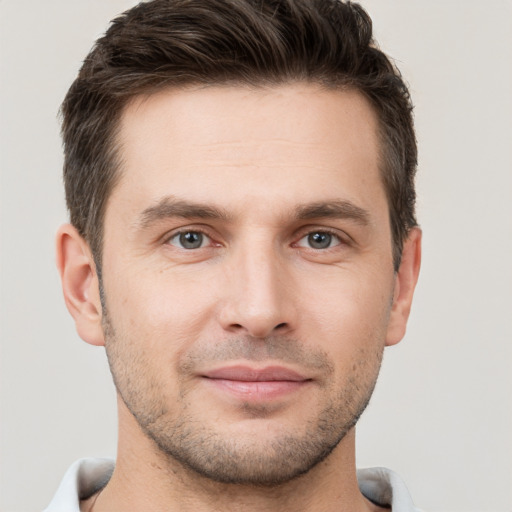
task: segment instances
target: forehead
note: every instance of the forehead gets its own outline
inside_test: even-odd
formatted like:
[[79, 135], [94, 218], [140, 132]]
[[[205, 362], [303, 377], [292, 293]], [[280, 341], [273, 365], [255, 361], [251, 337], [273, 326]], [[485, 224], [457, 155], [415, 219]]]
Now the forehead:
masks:
[[121, 179], [113, 193], [136, 201], [156, 201], [159, 196], [184, 190], [198, 201], [223, 201], [229, 192], [238, 188], [245, 196], [263, 193], [262, 184], [268, 184], [265, 198], [278, 200], [285, 204], [287, 200], [306, 201], [322, 199], [311, 195], [329, 194], [334, 185], [342, 182], [347, 195], [371, 182], [380, 184], [376, 117], [368, 101], [357, 91], [328, 90], [313, 84], [298, 83], [277, 86], [256, 88], [225, 86], [163, 90], [153, 95], [136, 97], [125, 109], [122, 116], [118, 140], [122, 164]]
[[377, 121], [373, 109], [367, 99], [359, 91], [348, 89], [326, 89], [317, 84], [300, 82], [266, 87], [233, 86], [225, 85], [164, 89], [154, 94], [137, 96], [130, 101], [123, 111], [121, 119], [121, 140], [128, 140], [132, 137], [145, 137], [145, 142], [150, 142], [146, 135], [158, 128], [165, 137], [165, 131], [173, 131], [173, 138], [181, 144], [190, 145], [223, 142], [234, 141], [258, 143], [258, 137], [268, 143], [272, 137], [278, 141], [282, 139], [300, 143], [332, 142], [341, 135], [346, 139], [351, 138], [351, 133], [357, 132], [356, 138], [364, 137], [366, 141], [372, 143], [377, 127]]

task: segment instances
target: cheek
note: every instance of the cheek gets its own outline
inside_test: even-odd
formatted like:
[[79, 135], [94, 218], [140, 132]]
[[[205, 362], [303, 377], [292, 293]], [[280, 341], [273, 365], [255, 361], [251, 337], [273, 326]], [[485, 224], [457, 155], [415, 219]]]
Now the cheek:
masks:
[[121, 279], [113, 279], [105, 283], [105, 292], [109, 314], [114, 320], [117, 329], [128, 336], [134, 343], [143, 344], [147, 349], [151, 348], [157, 350], [159, 345], [162, 350], [168, 351], [172, 347], [176, 350], [198, 338], [206, 323], [210, 321], [215, 307], [216, 298], [211, 287], [211, 282], [189, 272], [180, 273], [162, 272], [147, 272], [139, 270], [137, 273], [125, 272]]
[[369, 275], [365, 277], [360, 273], [344, 272], [340, 270], [336, 276], [324, 281], [320, 288], [314, 284], [308, 287], [303, 295], [301, 308], [303, 312], [302, 316], [301, 337], [311, 343], [322, 347], [329, 355], [337, 370], [338, 378], [344, 380], [350, 375], [354, 376], [366, 372], [370, 375], [378, 373], [383, 347], [384, 349], [393, 291], [393, 279], [383, 279], [382, 275]]
[[362, 334], [366, 331], [370, 333], [380, 326], [387, 323], [392, 303], [393, 293], [393, 279], [378, 273], [367, 273], [339, 269], [323, 280], [313, 277], [301, 292], [301, 308], [306, 314], [311, 313], [311, 317], [317, 319], [322, 326], [333, 334], [356, 330]]

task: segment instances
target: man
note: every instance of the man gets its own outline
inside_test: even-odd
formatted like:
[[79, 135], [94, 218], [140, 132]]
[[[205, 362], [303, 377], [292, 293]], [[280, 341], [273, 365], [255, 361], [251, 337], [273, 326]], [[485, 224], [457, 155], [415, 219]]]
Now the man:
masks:
[[402, 481], [386, 469], [355, 471], [355, 426], [373, 391], [385, 346], [398, 343], [404, 335], [420, 264], [420, 232], [414, 216], [416, 148], [408, 91], [395, 68], [373, 44], [370, 19], [359, 5], [330, 0], [156, 0], [138, 5], [114, 21], [86, 59], [63, 104], [64, 176], [71, 223], [60, 228], [57, 238], [57, 257], [66, 303], [81, 337], [90, 344], [104, 346], [118, 393], [119, 437], [117, 461], [82, 459], [70, 468], [47, 511], [187, 510], [324, 511], [415, 510]]

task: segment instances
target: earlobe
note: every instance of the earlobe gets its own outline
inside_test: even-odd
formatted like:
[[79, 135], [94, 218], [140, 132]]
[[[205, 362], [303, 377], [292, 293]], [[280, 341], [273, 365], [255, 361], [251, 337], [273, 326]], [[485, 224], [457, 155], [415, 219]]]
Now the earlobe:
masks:
[[421, 261], [421, 238], [422, 234], [420, 228], [412, 228], [403, 248], [401, 263], [396, 276], [394, 296], [387, 333], [386, 342], [387, 346], [393, 345], [397, 343], [404, 337], [409, 316], [415, 287], [418, 279]]
[[72, 225], [65, 224], [58, 230], [56, 238], [56, 249], [57, 265], [61, 278], [62, 288], [65, 301], [68, 310], [74, 319], [78, 334], [85, 341], [93, 345], [104, 345], [104, 339], [101, 320], [102, 314], [98, 279], [93, 256], [87, 243]]

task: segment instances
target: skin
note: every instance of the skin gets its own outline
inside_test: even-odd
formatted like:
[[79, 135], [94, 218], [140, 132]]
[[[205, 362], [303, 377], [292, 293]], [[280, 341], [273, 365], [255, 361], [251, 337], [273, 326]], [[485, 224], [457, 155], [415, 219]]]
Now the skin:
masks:
[[[195, 510], [363, 511], [380, 509], [360, 495], [355, 475], [354, 424], [374, 389], [384, 346], [396, 344], [404, 335], [420, 264], [420, 231], [414, 228], [406, 242], [399, 272], [393, 270], [392, 245], [387, 202], [380, 176], [376, 117], [367, 101], [357, 92], [324, 90], [315, 85], [298, 83], [267, 88], [217, 87], [168, 90], [134, 100], [124, 111], [119, 138], [123, 174], [107, 202], [102, 268], [105, 303], [102, 309], [96, 269], [88, 245], [69, 224], [59, 229], [57, 252], [66, 303], [84, 341], [105, 347], [118, 392], [119, 438], [117, 466], [110, 482], [100, 494], [83, 503], [82, 510]], [[215, 376], [243, 366], [244, 373], [255, 371], [264, 383]], [[267, 374], [276, 368], [299, 375], [298, 381], [281, 377], [271, 382]], [[201, 242], [197, 248], [184, 248], [187, 238]]]

